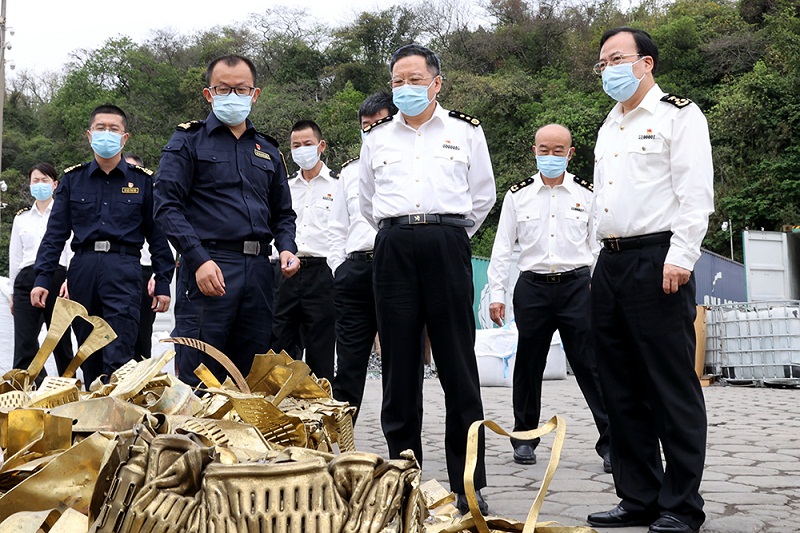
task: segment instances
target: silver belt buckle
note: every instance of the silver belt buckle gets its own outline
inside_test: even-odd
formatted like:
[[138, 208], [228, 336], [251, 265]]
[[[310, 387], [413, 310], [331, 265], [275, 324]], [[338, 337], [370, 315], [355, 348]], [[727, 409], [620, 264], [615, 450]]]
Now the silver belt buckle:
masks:
[[609, 238], [604, 241], [604, 245], [607, 250], [612, 251], [616, 251], [616, 252], [620, 251], [620, 247], [619, 238]]
[[94, 251], [97, 252], [102, 252], [106, 253], [110, 251], [111, 249], [111, 245], [110, 241], [95, 241], [94, 246]]
[[546, 282], [549, 283], [560, 283], [561, 281], [561, 273], [554, 273], [552, 274], [547, 274]]
[[427, 222], [426, 213], [418, 213], [416, 214], [408, 214], [408, 224], [426, 224]]
[[365, 260], [369, 262], [369, 261], [373, 261], [374, 257], [374, 251], [367, 251], [363, 253], [365, 254]]
[[252, 255], [256, 256], [260, 254], [261, 250], [260, 241], [244, 241], [243, 253], [247, 255]]

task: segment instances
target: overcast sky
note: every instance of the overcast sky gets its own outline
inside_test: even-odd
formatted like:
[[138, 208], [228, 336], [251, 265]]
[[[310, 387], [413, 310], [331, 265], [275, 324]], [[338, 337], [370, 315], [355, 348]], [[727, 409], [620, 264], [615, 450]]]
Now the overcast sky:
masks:
[[[152, 30], [170, 27], [182, 34], [191, 34], [195, 31], [236, 22], [246, 22], [251, 13], [263, 13], [267, 8], [284, 5], [307, 8], [309, 16], [317, 17], [333, 27], [352, 21], [361, 12], [387, 8], [391, 4], [374, 0], [140, 0], [133, 2], [103, 2], [95, 0], [6, 0], [7, 26], [14, 30], [14, 36], [7, 34], [6, 38], [12, 48], [6, 51], [6, 62], [13, 62], [18, 71], [25, 70], [39, 74], [49, 71], [59, 71], [68, 60], [70, 52], [77, 49], [94, 49], [99, 47], [109, 38], [125, 34], [137, 42], [145, 41]], [[14, 72], [7, 67], [6, 75], [13, 79]]]

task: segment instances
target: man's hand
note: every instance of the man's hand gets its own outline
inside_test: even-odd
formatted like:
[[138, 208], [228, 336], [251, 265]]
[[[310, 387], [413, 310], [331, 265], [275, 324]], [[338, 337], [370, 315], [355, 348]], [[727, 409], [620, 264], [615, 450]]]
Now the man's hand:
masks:
[[171, 300], [169, 296], [163, 295], [153, 296], [153, 299], [151, 309], [156, 313], [162, 312], [161, 313], [165, 312], [169, 310], [170, 302]]
[[677, 293], [679, 287], [686, 284], [690, 280], [691, 271], [675, 265], [665, 264], [663, 270], [663, 280], [662, 287], [665, 294]]
[[31, 299], [31, 304], [33, 307], [44, 308], [49, 291], [42, 287], [34, 287], [31, 291], [30, 295]]
[[288, 251], [281, 251], [280, 256], [281, 272], [285, 278], [289, 278], [293, 276], [300, 268], [300, 262], [298, 258], [292, 253]]
[[155, 279], [152, 275], [147, 286], [148, 295], [152, 297], [156, 295], [154, 293], [155, 289]]
[[11, 315], [13, 316], [14, 312], [14, 307], [13, 294], [12, 297], [9, 298], [9, 303]]
[[69, 295], [67, 281], [65, 280], [62, 284], [59, 291], [59, 296], [66, 299], [69, 299]]
[[491, 320], [496, 324], [501, 327], [504, 325], [505, 313], [505, 304], [497, 302], [492, 302], [489, 307], [490, 315]]
[[197, 269], [195, 274], [198, 287], [205, 296], [223, 296], [225, 293], [225, 284], [223, 274], [217, 264], [213, 260], [208, 260]]

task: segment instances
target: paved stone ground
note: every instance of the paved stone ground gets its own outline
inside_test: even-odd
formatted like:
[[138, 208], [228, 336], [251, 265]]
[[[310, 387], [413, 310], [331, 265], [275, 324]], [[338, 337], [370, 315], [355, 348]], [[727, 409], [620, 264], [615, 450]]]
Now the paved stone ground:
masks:
[[[702, 532], [747, 533], [759, 532], [782, 533], [800, 530], [800, 391], [715, 385], [704, 389], [709, 419], [709, 435], [706, 466], [701, 492], [706, 501], [707, 520]], [[609, 509], [618, 503], [611, 475], [603, 473], [601, 460], [594, 451], [596, 432], [575, 380], [571, 375], [566, 380], [546, 381], [543, 393], [543, 416], [561, 415], [567, 421], [567, 436], [560, 463], [541, 510], [540, 521], [551, 520], [570, 526], [585, 525], [587, 513]], [[553, 434], [544, 437], [536, 452], [540, 463], [532, 466], [516, 465], [512, 459], [512, 449], [507, 439], [487, 431], [486, 461], [489, 486], [483, 490], [492, 514], [524, 520], [544, 474]], [[434, 478], [448, 486], [443, 448], [444, 434], [444, 398], [437, 380], [427, 379], [424, 388], [425, 417], [423, 438], [424, 448], [423, 480]], [[380, 380], [368, 380], [363, 408], [355, 433], [357, 449], [388, 455], [379, 420], [381, 393]], [[483, 387], [484, 415], [508, 430], [512, 430], [511, 389]], [[646, 527], [616, 529], [598, 529], [599, 533], [645, 533]]]

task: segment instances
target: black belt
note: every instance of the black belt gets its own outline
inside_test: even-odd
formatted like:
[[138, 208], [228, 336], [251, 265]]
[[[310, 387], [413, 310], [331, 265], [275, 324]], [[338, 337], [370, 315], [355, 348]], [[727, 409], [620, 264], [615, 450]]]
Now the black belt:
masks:
[[672, 231], [661, 232], [630, 237], [618, 238], [607, 238], [601, 240], [604, 250], [611, 252], [616, 252], [640, 248], [655, 245], [669, 243], [672, 236]]
[[587, 265], [570, 271], [555, 273], [543, 274], [527, 271], [520, 272], [520, 276], [531, 279], [536, 282], [557, 283], [564, 281], [576, 279], [589, 275], [590, 269]]
[[306, 257], [298, 257], [301, 267], [306, 267], [311, 265], [326, 264], [328, 259], [325, 257], [316, 257], [308, 256]]
[[383, 228], [388, 226], [395, 225], [437, 224], [461, 227], [473, 227], [476, 223], [472, 220], [465, 219], [463, 215], [444, 215], [420, 213], [415, 213], [407, 215], [382, 219], [379, 224], [379, 228]]
[[82, 251], [84, 252], [91, 251], [103, 253], [118, 253], [122, 255], [128, 255], [140, 258], [141, 256], [141, 246], [127, 245], [105, 240], [107, 241], [91, 241], [77, 244], [73, 241], [71, 246], [74, 251]]
[[203, 245], [208, 248], [212, 249], [235, 252], [241, 253], [246, 255], [261, 256], [270, 256], [272, 249], [269, 243], [258, 241], [224, 241], [216, 240], [214, 241], [203, 241]]
[[349, 260], [369, 262], [373, 261], [374, 257], [374, 251], [363, 251], [361, 252], [354, 252], [347, 254], [346, 258]]

